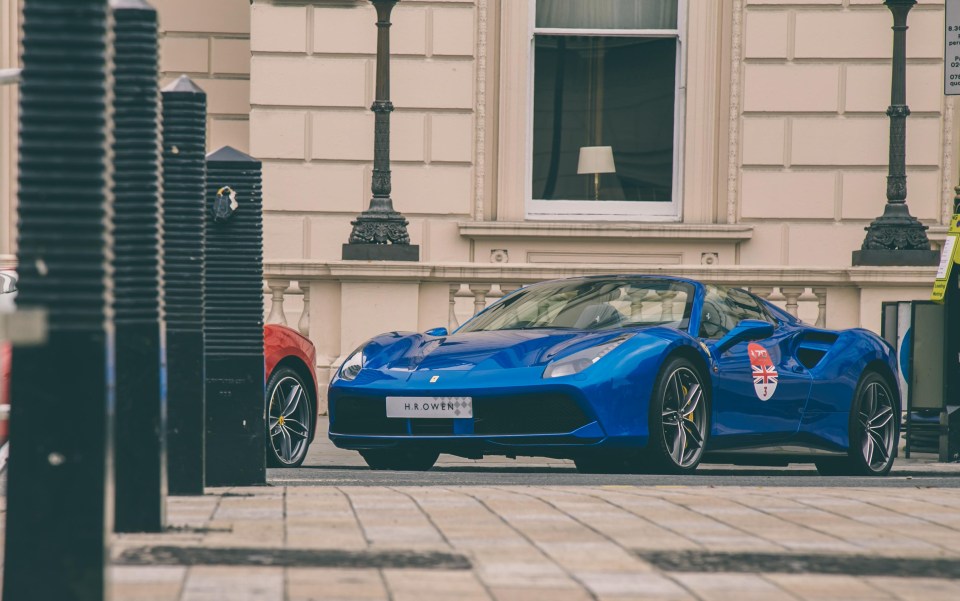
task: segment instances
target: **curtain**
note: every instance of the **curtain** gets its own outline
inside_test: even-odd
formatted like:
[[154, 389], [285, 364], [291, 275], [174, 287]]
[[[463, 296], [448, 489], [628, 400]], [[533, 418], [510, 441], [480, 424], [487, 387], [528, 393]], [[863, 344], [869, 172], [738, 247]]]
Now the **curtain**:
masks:
[[677, 0], [536, 0], [536, 27], [541, 28], [621, 29], [677, 29]]

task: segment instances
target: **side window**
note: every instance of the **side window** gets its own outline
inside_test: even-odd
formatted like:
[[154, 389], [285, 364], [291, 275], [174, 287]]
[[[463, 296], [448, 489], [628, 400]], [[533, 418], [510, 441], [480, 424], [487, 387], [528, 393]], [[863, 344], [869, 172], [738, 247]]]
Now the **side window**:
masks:
[[714, 339], [719, 339], [729, 331], [728, 324], [729, 320], [724, 309], [725, 304], [723, 299], [721, 290], [713, 286], [707, 286], [703, 306], [699, 332], [699, 336], [703, 338]]
[[720, 288], [708, 285], [704, 302], [699, 334], [701, 338], [719, 339], [745, 319], [752, 319], [766, 321], [771, 321], [754, 298], [741, 290]]
[[736, 318], [736, 324], [745, 319], [769, 321], [765, 313], [754, 298], [742, 291], [735, 289], [731, 289], [727, 291], [727, 300], [731, 312]]

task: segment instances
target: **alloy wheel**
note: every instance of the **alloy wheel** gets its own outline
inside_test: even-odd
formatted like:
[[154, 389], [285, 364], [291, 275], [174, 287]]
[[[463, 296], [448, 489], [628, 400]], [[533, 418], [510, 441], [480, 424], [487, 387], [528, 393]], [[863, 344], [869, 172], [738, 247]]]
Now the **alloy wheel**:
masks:
[[705, 436], [704, 430], [706, 423], [706, 405], [703, 398], [703, 389], [699, 378], [694, 371], [686, 367], [679, 367], [669, 375], [665, 389], [662, 407], [662, 417], [663, 439], [670, 457], [674, 464], [682, 469], [696, 464], [703, 452]]
[[309, 422], [310, 416], [309, 401], [305, 398], [307, 394], [298, 378], [286, 376], [277, 382], [272, 391], [269, 403], [269, 429], [271, 443], [278, 459], [285, 464], [293, 464], [299, 461], [307, 448], [309, 436]]
[[891, 460], [895, 435], [894, 410], [894, 404], [889, 392], [881, 382], [873, 381], [862, 389], [859, 407], [859, 422], [862, 436], [861, 447], [865, 463], [871, 470], [879, 472], [883, 470]]

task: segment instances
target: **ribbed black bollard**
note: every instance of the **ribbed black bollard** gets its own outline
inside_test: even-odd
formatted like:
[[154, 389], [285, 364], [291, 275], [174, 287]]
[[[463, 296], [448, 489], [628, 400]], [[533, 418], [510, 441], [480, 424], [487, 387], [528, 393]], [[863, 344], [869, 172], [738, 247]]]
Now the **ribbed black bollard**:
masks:
[[112, 197], [109, 149], [113, 140], [110, 112], [111, 51], [107, 42], [109, 11], [107, 0], [27, 0], [23, 14], [23, 71], [20, 86], [20, 120], [18, 234], [19, 307], [47, 309], [49, 337], [40, 347], [14, 348], [11, 391], [12, 405], [4, 563], [3, 599], [10, 601], [39, 600], [98, 600], [104, 598], [108, 535], [112, 526], [112, 431], [114, 354], [113, 349], [111, 246]]
[[161, 192], [157, 31], [157, 12], [144, 0], [111, 0], [115, 18], [114, 175], [114, 266], [116, 342], [116, 417], [114, 426], [115, 460], [115, 531], [120, 532], [159, 532], [164, 529], [166, 497], [166, 401], [165, 332], [160, 292], [162, 269], [160, 250], [160, 196]]
[[261, 162], [230, 147], [224, 147], [207, 156], [206, 310], [205, 335], [206, 344], [207, 452], [206, 481], [209, 486], [265, 484], [265, 426], [263, 322], [262, 214]]
[[204, 315], [204, 256], [206, 168], [206, 94], [188, 78], [184, 76], [162, 89], [164, 198], [163, 213], [164, 294], [167, 328], [168, 411], [167, 442], [168, 492], [172, 495], [202, 495], [204, 487], [204, 446], [205, 400], [203, 319]]

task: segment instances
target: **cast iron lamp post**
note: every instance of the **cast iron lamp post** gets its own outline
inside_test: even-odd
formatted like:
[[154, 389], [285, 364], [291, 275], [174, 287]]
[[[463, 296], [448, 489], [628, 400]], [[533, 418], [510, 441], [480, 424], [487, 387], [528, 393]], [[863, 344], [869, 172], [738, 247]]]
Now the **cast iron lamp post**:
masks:
[[372, 180], [372, 198], [369, 209], [365, 211], [352, 223], [353, 227], [348, 244], [344, 244], [342, 258], [346, 260], [392, 260], [419, 261], [419, 247], [410, 243], [407, 227], [408, 222], [400, 213], [394, 210], [391, 197], [390, 144], [390, 114], [394, 109], [390, 96], [389, 66], [390, 14], [399, 0], [371, 0], [377, 12], [378, 41], [377, 48], [376, 96], [371, 108], [375, 115], [374, 164]]
[[852, 262], [854, 266], [938, 265], [939, 259], [938, 253], [930, 249], [925, 226], [909, 213], [906, 201], [907, 196], [905, 162], [906, 117], [911, 113], [906, 103], [906, 46], [907, 16], [917, 0], [885, 0], [884, 4], [889, 8], [893, 15], [894, 42], [893, 47], [891, 105], [887, 111], [890, 121], [889, 167], [887, 181], [887, 202], [883, 215], [875, 220], [866, 228], [867, 234], [860, 250], [853, 252]]

